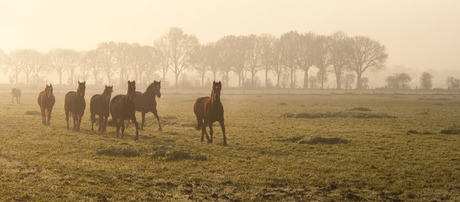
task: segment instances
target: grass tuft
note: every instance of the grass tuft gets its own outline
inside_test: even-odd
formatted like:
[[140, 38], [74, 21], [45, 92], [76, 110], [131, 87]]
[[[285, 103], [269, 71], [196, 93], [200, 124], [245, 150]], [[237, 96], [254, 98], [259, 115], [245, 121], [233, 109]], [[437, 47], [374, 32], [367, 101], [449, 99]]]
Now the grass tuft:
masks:
[[132, 147], [125, 146], [121, 147], [117, 146], [108, 146], [110, 147], [99, 149], [97, 152], [98, 155], [112, 156], [117, 157], [135, 157], [140, 156], [140, 152], [134, 148]]
[[356, 108], [347, 109], [350, 111], [373, 111], [369, 108], [365, 107], [354, 107]]
[[287, 118], [292, 118], [296, 115], [294, 114], [289, 112], [282, 115], [284, 116], [282, 117]]
[[30, 111], [26, 111], [25, 114], [26, 115], [40, 115], [41, 113], [35, 110], [28, 110]]
[[342, 138], [328, 138], [318, 137], [314, 137], [309, 140], [303, 140], [299, 141], [299, 144], [307, 144], [311, 145], [318, 144], [346, 144], [350, 141]]
[[446, 129], [440, 131], [441, 134], [460, 134], [460, 125], [453, 125], [451, 126]]

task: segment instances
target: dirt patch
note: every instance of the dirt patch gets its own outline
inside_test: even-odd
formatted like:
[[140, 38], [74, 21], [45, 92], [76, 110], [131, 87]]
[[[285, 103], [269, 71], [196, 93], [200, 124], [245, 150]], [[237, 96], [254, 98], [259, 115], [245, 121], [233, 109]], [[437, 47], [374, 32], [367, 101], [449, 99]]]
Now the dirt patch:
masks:
[[375, 113], [355, 112], [326, 112], [324, 113], [300, 113], [296, 115], [295, 115], [291, 113], [287, 113], [283, 114], [283, 117], [287, 118], [291, 118], [295, 117], [296, 118], [308, 118], [312, 119], [319, 118], [345, 118], [349, 117], [356, 118], [366, 118], [364, 119], [371, 118], [396, 118], [396, 116], [389, 115], [385, 113]]

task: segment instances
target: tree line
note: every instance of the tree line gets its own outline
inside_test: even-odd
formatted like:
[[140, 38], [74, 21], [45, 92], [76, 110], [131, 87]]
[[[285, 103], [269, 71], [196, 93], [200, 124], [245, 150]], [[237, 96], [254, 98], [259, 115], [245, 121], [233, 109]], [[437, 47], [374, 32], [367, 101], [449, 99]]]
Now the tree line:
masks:
[[[131, 77], [140, 83], [152, 82], [153, 78], [158, 77], [165, 81], [168, 73], [174, 74], [174, 85], [179, 86], [180, 76], [186, 71], [194, 71], [200, 75], [200, 84], [204, 86], [207, 73], [212, 73], [214, 81], [219, 73], [222, 77], [223, 82], [227, 87], [230, 80], [229, 73], [237, 75], [238, 87], [284, 87], [295, 88], [297, 72], [303, 73], [303, 88], [324, 88], [324, 84], [328, 81], [330, 73], [335, 76], [336, 88], [352, 88], [352, 84], [356, 82], [356, 89], [367, 88], [369, 80], [363, 73], [373, 70], [380, 70], [384, 67], [388, 54], [385, 49], [378, 41], [365, 36], [357, 36], [351, 37], [340, 31], [328, 36], [316, 34], [311, 32], [301, 33], [290, 31], [278, 37], [268, 34], [239, 36], [227, 35], [214, 42], [201, 44], [196, 36], [184, 33], [180, 27], [172, 27], [160, 38], [154, 41], [153, 46], [143, 46], [136, 43], [123, 43], [107, 42], [99, 44], [95, 49], [87, 51], [77, 51], [70, 49], [54, 49], [44, 53], [31, 49], [14, 50], [8, 54], [0, 50], [0, 63], [12, 76], [9, 82], [17, 84], [21, 73], [25, 78], [27, 84], [34, 84], [41, 83], [46, 77], [46, 73], [53, 72], [59, 76], [59, 84], [67, 83], [73, 84], [76, 78], [87, 81], [91, 76], [96, 84], [101, 84], [104, 80], [109, 84], [122, 84]], [[403, 77], [391, 76], [386, 79], [388, 88], [406, 88], [400, 82], [408, 82]], [[256, 84], [256, 76], [259, 72], [263, 72], [265, 84]], [[271, 82], [268, 74], [275, 75], [275, 81]], [[311, 69], [316, 69], [316, 75], [309, 75]], [[67, 82], [61, 80], [65, 74]]]

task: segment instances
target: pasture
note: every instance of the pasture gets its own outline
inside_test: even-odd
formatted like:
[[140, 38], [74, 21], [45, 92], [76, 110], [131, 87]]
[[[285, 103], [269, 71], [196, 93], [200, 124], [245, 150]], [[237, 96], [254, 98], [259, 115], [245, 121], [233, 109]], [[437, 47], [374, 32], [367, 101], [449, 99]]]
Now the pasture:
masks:
[[[162, 90], [162, 97], [157, 99], [159, 116], [164, 130], [159, 133], [156, 119], [151, 113], [146, 116], [145, 130], [139, 132], [139, 140], [134, 142], [135, 130], [133, 123], [127, 128], [123, 139], [115, 138], [115, 127], [107, 127], [108, 133], [92, 132], [89, 108], [84, 111], [80, 132], [67, 130], [64, 111], [64, 92], [55, 91], [56, 102], [51, 119], [51, 126], [42, 126], [37, 99], [38, 92], [23, 91], [21, 104], [12, 104], [9, 92], [0, 95], [0, 201], [17, 200], [117, 200], [128, 201], [151, 200], [219, 200], [226, 201], [281, 200], [285, 201], [308, 200], [401, 200], [424, 201], [441, 200], [460, 201], [460, 134], [450, 134], [460, 131], [460, 94], [330, 94], [293, 94], [289, 95], [247, 94], [228, 91], [224, 88], [221, 97], [225, 110], [225, 120], [228, 146], [222, 146], [222, 132], [216, 122], [214, 129], [214, 143], [200, 142], [201, 132], [195, 130], [196, 119], [193, 113], [193, 105], [197, 97], [209, 96], [210, 90], [182, 93], [171, 90]], [[87, 92], [85, 97], [87, 104], [93, 93]], [[111, 96], [126, 92], [125, 87]], [[137, 112], [137, 121], [142, 116]]]

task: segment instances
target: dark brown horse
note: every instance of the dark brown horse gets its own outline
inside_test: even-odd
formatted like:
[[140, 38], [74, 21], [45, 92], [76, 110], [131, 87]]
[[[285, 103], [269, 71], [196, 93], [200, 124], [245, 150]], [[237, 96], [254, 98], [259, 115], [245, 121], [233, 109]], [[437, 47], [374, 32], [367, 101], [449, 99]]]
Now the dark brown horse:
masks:
[[86, 88], [85, 86], [86, 82], [79, 82], [78, 80], [78, 87], [76, 92], [74, 91], [69, 91], [65, 96], [65, 103], [64, 105], [67, 124], [67, 129], [69, 129], [69, 116], [71, 113], [73, 118], [74, 128], [75, 132], [80, 130], [80, 126], [83, 114], [86, 107], [86, 103], [84, 98], [85, 94], [85, 90]]
[[145, 114], [151, 112], [153, 113], [156, 118], [158, 122], [159, 131], [162, 131], [162, 128], [160, 120], [157, 112], [156, 105], [157, 105], [155, 97], [161, 98], [161, 91], [160, 93], [161, 85], [161, 80], [160, 82], [154, 81], [154, 82], [150, 84], [144, 93], [143, 93], [136, 91], [136, 95], [134, 99], [135, 107], [136, 111], [138, 111], [142, 113], [142, 120], [140, 129], [142, 130], [145, 122]]
[[50, 125], [50, 121], [51, 115], [52, 110], [55, 103], [55, 98], [53, 94], [53, 89], [51, 83], [48, 87], [48, 85], [46, 85], [45, 90], [40, 92], [38, 98], [38, 105], [40, 106], [42, 117], [42, 124], [45, 125]]
[[96, 115], [100, 116], [99, 117], [99, 126], [98, 131], [101, 131], [105, 133], [110, 109], [109, 110], [109, 105], [111, 97], [113, 90], [113, 86], [108, 86], [106, 85], [104, 90], [102, 94], [99, 94], [93, 95], [90, 101], [91, 124], [91, 130], [94, 130], [93, 126], [96, 121]]
[[110, 111], [113, 121], [115, 122], [116, 128], [117, 137], [119, 136], [120, 126], [121, 128], [121, 138], [123, 138], [125, 127], [125, 120], [131, 120], [135, 125], [136, 129], [136, 133], [135, 140], [138, 140], [138, 134], [139, 127], [135, 115], [135, 107], [134, 103], [135, 95], [135, 81], [128, 81], [128, 90], [126, 95], [118, 95], [113, 98], [110, 103]]
[[[213, 143], [213, 130], [212, 126], [214, 122], [219, 121], [223, 134], [223, 145], [227, 145], [225, 132], [224, 117], [224, 109], [222, 104], [220, 100], [220, 94], [222, 86], [221, 82], [215, 82], [214, 80], [211, 95], [211, 97], [201, 97], [197, 99], [194, 105], [194, 112], [197, 119], [198, 125], [196, 128], [197, 130], [202, 129], [201, 141], [203, 141], [205, 134], [209, 143]], [[210, 131], [210, 139], [206, 131], [206, 127], [208, 124]]]
[[16, 98], [16, 103], [18, 104], [20, 103], [21, 91], [19, 88], [12, 88], [11, 95], [12, 93], [12, 103], [14, 103], [14, 98]]

